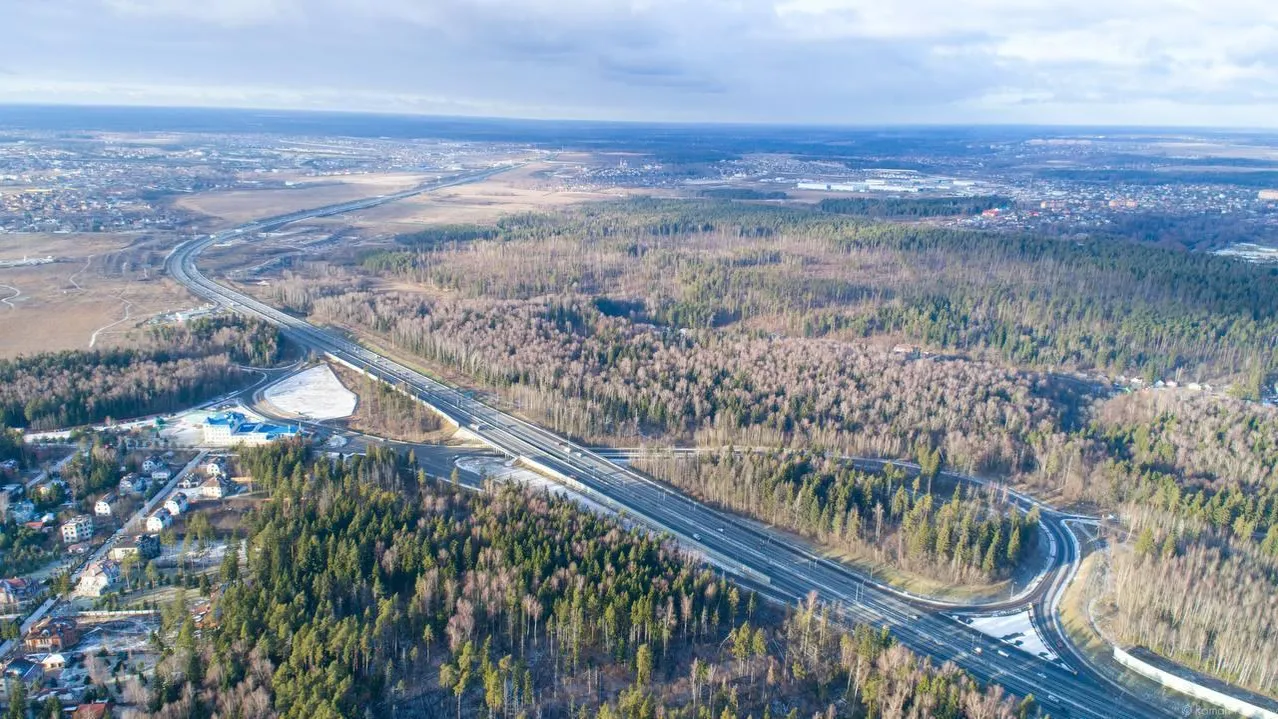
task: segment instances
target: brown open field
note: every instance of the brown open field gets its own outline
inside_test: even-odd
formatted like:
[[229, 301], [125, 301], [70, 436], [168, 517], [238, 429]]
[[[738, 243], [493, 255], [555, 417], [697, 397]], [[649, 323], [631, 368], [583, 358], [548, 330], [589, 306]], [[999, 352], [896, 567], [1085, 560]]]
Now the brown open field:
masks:
[[428, 225], [468, 223], [484, 224], [493, 222], [503, 216], [516, 213], [542, 211], [578, 203], [621, 198], [636, 192], [618, 189], [604, 192], [575, 190], [562, 181], [549, 175], [560, 163], [542, 161], [491, 177], [484, 181], [441, 190], [368, 210], [345, 218], [349, 224], [371, 232], [396, 234], [407, 233]]
[[230, 226], [261, 218], [407, 189], [429, 178], [424, 175], [389, 174], [368, 174], [321, 178], [301, 182], [295, 187], [284, 189], [241, 190], [199, 193], [182, 197], [174, 203], [177, 207], [217, 218], [217, 226]]
[[114, 234], [0, 234], [0, 260], [52, 255], [59, 260], [51, 264], [0, 269], [0, 357], [68, 349], [88, 349], [92, 340], [95, 347], [123, 345], [138, 337], [146, 321], [159, 313], [192, 308], [201, 304], [181, 287], [158, 274], [166, 251], [174, 238], [140, 233]]
[[[161, 273], [164, 254], [178, 239], [159, 233], [46, 234], [0, 234], [0, 260], [52, 255], [58, 260], [52, 264], [0, 269], [0, 358], [45, 351], [123, 345], [140, 336], [147, 320], [159, 314], [198, 307], [203, 303]], [[365, 236], [406, 233], [434, 223], [489, 223], [511, 213], [546, 210], [577, 203], [620, 198], [630, 191], [618, 190], [599, 192], [578, 190], [551, 174], [586, 157], [564, 157], [557, 161], [541, 161], [473, 184], [450, 188], [363, 212], [307, 223], [323, 230], [352, 229]], [[371, 174], [330, 178], [289, 189], [201, 193], [180, 198], [178, 205], [214, 217], [218, 225], [232, 225], [260, 217], [401, 190], [426, 180], [426, 175]], [[242, 247], [210, 251], [209, 266], [251, 266], [282, 250], [268, 242], [266, 247]]]

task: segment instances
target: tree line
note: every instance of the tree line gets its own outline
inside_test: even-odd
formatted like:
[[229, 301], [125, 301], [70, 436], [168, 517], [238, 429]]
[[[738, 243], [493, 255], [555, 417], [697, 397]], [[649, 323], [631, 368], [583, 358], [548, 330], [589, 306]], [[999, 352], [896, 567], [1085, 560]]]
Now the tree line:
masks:
[[7, 427], [4, 423], [0, 421], [0, 462], [12, 460], [24, 467], [28, 459], [28, 452], [21, 432], [15, 429]]
[[941, 448], [951, 465], [970, 472], [1013, 473], [1034, 468], [1035, 445], [1068, 423], [1072, 405], [1082, 402], [1077, 387], [1037, 373], [1019, 373], [985, 362], [939, 358], [917, 360], [853, 344], [702, 330], [677, 332], [602, 314], [594, 305], [573, 297], [523, 302], [432, 302], [410, 295], [354, 293], [315, 300], [315, 319], [376, 331], [397, 346], [461, 371], [497, 390], [552, 427], [584, 438], [613, 441], [644, 436], [696, 441], [707, 445], [818, 446], [853, 454], [892, 457], [912, 456], [920, 444]]
[[197, 319], [183, 324], [152, 329], [141, 347], [34, 354], [0, 361], [0, 425], [36, 430], [60, 428], [181, 409], [240, 386], [247, 379], [237, 364], [272, 364], [278, 359], [281, 339], [276, 329], [261, 322], [226, 316]]
[[1130, 506], [1125, 514], [1131, 522], [1131, 538], [1113, 549], [1108, 583], [1113, 609], [1112, 626], [1122, 641], [1145, 647], [1181, 663], [1246, 688], [1278, 698], [1278, 667], [1271, 659], [1278, 651], [1278, 608], [1272, 599], [1278, 586], [1278, 555], [1272, 548], [1278, 532], [1271, 532], [1265, 548], [1260, 543], [1193, 520], [1185, 520], [1158, 507]]
[[937, 465], [911, 479], [890, 466], [883, 472], [863, 472], [847, 462], [806, 452], [725, 452], [717, 455], [659, 456], [634, 460], [634, 466], [695, 496], [731, 510], [816, 539], [824, 545], [906, 570], [953, 582], [988, 581], [1003, 578], [1024, 559], [1034, 542], [1039, 522], [1037, 508], [1025, 516], [1003, 502], [955, 487], [948, 499], [931, 492]]
[[906, 198], [874, 197], [826, 198], [817, 203], [817, 208], [822, 212], [878, 218], [905, 219], [918, 219], [967, 215], [975, 215], [994, 208], [1007, 207], [1013, 204], [1011, 198], [999, 196]]
[[[522, 299], [568, 291], [642, 304], [644, 316], [679, 327], [706, 327], [747, 321], [794, 335], [903, 339], [941, 349], [995, 354], [1023, 365], [1075, 368], [1158, 378], [1182, 371], [1188, 379], [1209, 380], [1249, 373], [1272, 374], [1278, 343], [1278, 270], [1225, 258], [1105, 238], [1071, 239], [888, 223], [797, 208], [705, 200], [685, 201], [642, 199], [592, 205], [541, 216], [507, 218], [490, 236], [370, 254], [366, 269], [405, 277], [470, 297]], [[762, 253], [771, 258], [765, 262], [749, 261]]]
[[444, 426], [441, 417], [427, 406], [384, 382], [338, 368], [338, 373], [344, 383], [356, 390], [359, 400], [355, 415], [347, 421], [348, 425], [362, 432], [386, 438], [407, 441], [425, 441], [429, 434], [439, 430]]

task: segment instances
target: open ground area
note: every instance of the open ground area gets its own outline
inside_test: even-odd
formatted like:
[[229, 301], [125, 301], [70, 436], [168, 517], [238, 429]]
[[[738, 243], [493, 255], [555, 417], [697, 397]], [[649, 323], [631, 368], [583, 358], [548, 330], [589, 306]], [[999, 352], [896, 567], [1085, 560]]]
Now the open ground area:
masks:
[[160, 274], [164, 254], [174, 241], [170, 236], [141, 233], [72, 234], [16, 233], [0, 235], [0, 260], [53, 256], [55, 262], [0, 269], [0, 358], [46, 351], [84, 349], [125, 344], [149, 319], [163, 313], [193, 308], [199, 304], [185, 289]]
[[556, 173], [564, 164], [553, 161], [538, 161], [479, 182], [454, 187], [375, 208], [342, 218], [342, 222], [374, 233], [405, 234], [430, 225], [474, 223], [489, 225], [505, 215], [530, 212], [542, 212], [578, 203], [622, 198], [634, 192], [628, 189], [587, 187]]
[[396, 174], [371, 174], [318, 178], [308, 178], [291, 187], [280, 189], [237, 190], [197, 193], [179, 198], [175, 203], [176, 208], [215, 218], [215, 227], [238, 224], [260, 218], [381, 194], [386, 194], [408, 189], [432, 177], [430, 175]]
[[325, 363], [307, 369], [273, 384], [264, 391], [264, 399], [274, 407], [299, 418], [311, 420], [324, 420], [348, 417], [356, 410], [357, 396], [345, 387]]

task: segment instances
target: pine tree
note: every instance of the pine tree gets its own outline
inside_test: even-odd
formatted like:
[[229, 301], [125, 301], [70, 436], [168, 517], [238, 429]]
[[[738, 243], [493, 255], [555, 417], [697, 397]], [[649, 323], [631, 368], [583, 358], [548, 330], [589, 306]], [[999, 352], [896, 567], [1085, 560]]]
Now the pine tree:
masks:
[[636, 683], [641, 686], [646, 686], [651, 682], [654, 662], [653, 653], [649, 645], [645, 643], [639, 646], [636, 652]]
[[1145, 527], [1140, 533], [1134, 546], [1134, 551], [1140, 556], [1147, 556], [1153, 552], [1155, 545], [1155, 539], [1153, 531], [1150, 527]]

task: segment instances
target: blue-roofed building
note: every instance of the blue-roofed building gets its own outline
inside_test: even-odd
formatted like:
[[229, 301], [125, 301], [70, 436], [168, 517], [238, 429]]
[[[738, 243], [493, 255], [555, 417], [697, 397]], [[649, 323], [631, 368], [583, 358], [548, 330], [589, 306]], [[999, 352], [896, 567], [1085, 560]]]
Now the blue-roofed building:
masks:
[[204, 426], [204, 443], [210, 445], [227, 446], [240, 444], [253, 445], [265, 444], [284, 438], [299, 436], [301, 432], [301, 426], [250, 421], [240, 412], [225, 412], [213, 415], [206, 419]]

